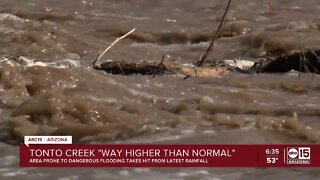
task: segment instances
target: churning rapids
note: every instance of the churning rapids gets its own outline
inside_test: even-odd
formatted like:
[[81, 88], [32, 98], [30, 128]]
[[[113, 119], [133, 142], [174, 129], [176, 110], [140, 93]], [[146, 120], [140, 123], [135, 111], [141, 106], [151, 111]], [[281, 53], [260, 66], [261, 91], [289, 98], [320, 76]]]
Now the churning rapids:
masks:
[[[135, 27], [137, 31], [116, 45], [103, 57], [102, 61], [113, 60], [136, 62], [148, 60], [159, 62], [163, 54], [170, 58], [183, 63], [191, 63], [207, 47], [212, 33], [217, 27], [225, 6], [225, 1], [211, 0], [107, 0], [0, 0], [0, 141], [0, 179], [72, 179], [175, 179], [180, 180], [203, 179], [270, 179], [274, 178], [289, 179], [315, 179], [320, 177], [320, 171], [316, 169], [141, 169], [61, 169], [18, 169], [18, 146], [24, 135], [71, 135], [77, 143], [196, 143], [219, 144], [320, 143], [320, 87], [319, 76], [308, 73], [301, 74], [300, 79], [297, 72], [282, 74], [262, 74], [256, 75], [233, 73], [217, 78], [190, 78], [184, 81], [181, 75], [148, 76], [138, 75], [129, 76], [113, 75], [88, 67], [98, 54], [115, 39]], [[242, 59], [255, 61], [266, 55], [275, 56], [292, 53], [307, 48], [320, 49], [320, 0], [268, 0], [264, 1], [246, 0], [234, 0], [221, 35], [211, 56], [211, 60]], [[5, 63], [9, 59], [17, 60], [25, 58], [49, 64], [49, 66], [33, 66]], [[66, 62], [72, 62], [72, 67], [63, 68]]]

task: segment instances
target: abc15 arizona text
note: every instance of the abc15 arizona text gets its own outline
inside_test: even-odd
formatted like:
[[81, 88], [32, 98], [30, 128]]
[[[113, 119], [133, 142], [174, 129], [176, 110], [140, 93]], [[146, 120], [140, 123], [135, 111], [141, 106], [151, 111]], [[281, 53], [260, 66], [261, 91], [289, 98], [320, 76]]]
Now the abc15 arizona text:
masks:
[[287, 150], [287, 164], [311, 164], [311, 151], [310, 147], [288, 147]]

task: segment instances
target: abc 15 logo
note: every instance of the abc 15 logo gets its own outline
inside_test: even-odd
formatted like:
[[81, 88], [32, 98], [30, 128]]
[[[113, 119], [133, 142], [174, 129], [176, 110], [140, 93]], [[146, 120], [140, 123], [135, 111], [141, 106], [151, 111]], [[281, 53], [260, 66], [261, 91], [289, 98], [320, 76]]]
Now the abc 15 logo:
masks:
[[310, 160], [311, 158], [311, 152], [310, 147], [289, 147], [291, 148], [287, 148], [287, 155], [288, 159], [293, 159], [306, 160]]

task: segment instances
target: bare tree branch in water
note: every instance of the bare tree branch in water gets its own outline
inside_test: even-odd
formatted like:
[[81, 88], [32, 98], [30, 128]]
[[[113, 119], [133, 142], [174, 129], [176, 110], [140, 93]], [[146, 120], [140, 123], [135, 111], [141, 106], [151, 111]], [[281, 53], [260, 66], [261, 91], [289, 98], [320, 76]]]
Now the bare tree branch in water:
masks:
[[[205, 53], [200, 56], [199, 60], [194, 63], [194, 65], [199, 67], [202, 66], [206, 59], [208, 55], [209, 55], [213, 48], [216, 40], [217, 40], [218, 37], [221, 29], [223, 25], [228, 11], [232, 0], [229, 0], [225, 10], [222, 18], [220, 22], [219, 26], [214, 35], [212, 40], [211, 40], [210, 44], [206, 50]], [[184, 79], [188, 79], [190, 76], [188, 75], [184, 77]], [[197, 74], [196, 71], [195, 73]]]
[[198, 61], [194, 64], [199, 67], [202, 66], [206, 59], [208, 55], [209, 55], [213, 48], [216, 40], [217, 40], [218, 37], [225, 20], [226, 16], [230, 6], [232, 0], [229, 0], [225, 10], [223, 16], [221, 20], [218, 28], [214, 35], [212, 40], [210, 44], [203, 55], [201, 55], [199, 61]]
[[96, 66], [98, 61], [102, 58], [105, 53], [109, 50], [119, 41], [123, 39], [135, 31], [135, 28], [134, 28], [122, 36], [118, 38], [109, 46], [94, 60], [92, 64], [94, 68]]
[[[158, 68], [162, 68], [161, 67], [165, 58], [165, 55], [163, 55], [161, 60], [158, 66]], [[154, 78], [155, 77], [157, 72], [155, 71], [152, 78]]]

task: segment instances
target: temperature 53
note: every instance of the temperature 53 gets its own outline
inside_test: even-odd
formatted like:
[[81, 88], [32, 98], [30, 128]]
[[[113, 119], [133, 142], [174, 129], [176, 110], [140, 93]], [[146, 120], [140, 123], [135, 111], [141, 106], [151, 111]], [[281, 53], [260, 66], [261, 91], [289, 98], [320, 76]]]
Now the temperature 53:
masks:
[[277, 157], [267, 157], [267, 159], [266, 159], [268, 164], [274, 164], [280, 159]]

